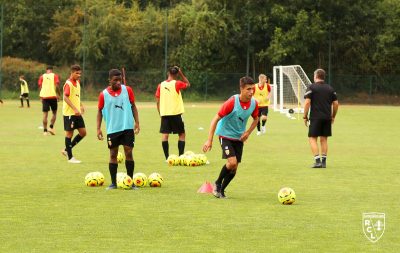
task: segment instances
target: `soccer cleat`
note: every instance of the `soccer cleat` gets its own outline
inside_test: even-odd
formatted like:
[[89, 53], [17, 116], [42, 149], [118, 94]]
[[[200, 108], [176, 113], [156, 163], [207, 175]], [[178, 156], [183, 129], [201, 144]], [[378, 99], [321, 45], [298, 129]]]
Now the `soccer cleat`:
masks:
[[316, 162], [316, 164], [315, 162], [311, 168], [323, 168], [321, 163]]
[[321, 166], [321, 168], [326, 168], [326, 162], [322, 161]]
[[261, 130], [262, 134], [265, 134], [266, 132], [266, 127], [264, 126], [262, 126]]
[[53, 128], [49, 128], [48, 131], [51, 135], [55, 135], [55, 130]]
[[46, 131], [47, 132], [43, 132], [44, 137], [45, 136], [49, 136], [50, 134]]
[[227, 198], [226, 194], [225, 196], [225, 191], [221, 191], [220, 194], [220, 198], [223, 199]]
[[139, 190], [139, 186], [138, 188], [137, 186], [133, 184], [131, 188], [133, 189], [131, 190]]
[[114, 184], [109, 185], [106, 189], [107, 190], [117, 189], [117, 186]]
[[215, 183], [215, 186], [213, 190], [213, 194], [216, 198], [220, 198], [221, 196], [221, 184], [219, 184]]
[[68, 154], [66, 150], [64, 149], [62, 149], [61, 152], [62, 155], [66, 157], [68, 156]]
[[260, 136], [261, 134], [261, 132], [259, 131], [257, 131], [257, 136]]
[[81, 161], [76, 159], [77, 158], [73, 157], [67, 161], [70, 163], [76, 164], [81, 163]]

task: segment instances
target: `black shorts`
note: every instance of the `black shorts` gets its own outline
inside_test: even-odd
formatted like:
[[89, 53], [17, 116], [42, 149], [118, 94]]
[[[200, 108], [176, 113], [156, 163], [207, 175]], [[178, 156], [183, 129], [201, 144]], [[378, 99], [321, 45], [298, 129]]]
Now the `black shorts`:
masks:
[[329, 120], [325, 119], [311, 119], [310, 122], [309, 128], [308, 137], [312, 137], [325, 136], [325, 137], [333, 135], [332, 134], [332, 130], [331, 132], [332, 126], [332, 122], [329, 118]]
[[53, 112], [57, 111], [58, 106], [58, 102], [56, 98], [52, 99], [42, 99], [42, 110], [43, 112], [47, 112], [51, 109]]
[[29, 93], [24, 93], [20, 95], [20, 98], [26, 98], [26, 100], [29, 96]]
[[230, 157], [236, 157], [238, 163], [242, 162], [241, 161], [243, 150], [243, 142], [241, 141], [237, 141], [223, 138], [219, 138], [222, 150], [222, 158], [225, 159], [229, 158]]
[[260, 117], [262, 115], [267, 116], [268, 114], [268, 106], [266, 107], [259, 107], [258, 110], [258, 117]]
[[74, 115], [70, 116], [64, 116], [64, 130], [67, 131], [73, 131], [74, 129], [85, 128], [85, 124], [82, 116], [77, 116]]
[[109, 149], [117, 147], [120, 145], [131, 147], [134, 147], [135, 137], [133, 128], [128, 130], [126, 130], [110, 134], [107, 135], [107, 144]]
[[185, 133], [184, 124], [182, 117], [182, 115], [174, 115], [170, 116], [161, 116], [161, 120], [160, 133], [167, 134], [178, 134]]

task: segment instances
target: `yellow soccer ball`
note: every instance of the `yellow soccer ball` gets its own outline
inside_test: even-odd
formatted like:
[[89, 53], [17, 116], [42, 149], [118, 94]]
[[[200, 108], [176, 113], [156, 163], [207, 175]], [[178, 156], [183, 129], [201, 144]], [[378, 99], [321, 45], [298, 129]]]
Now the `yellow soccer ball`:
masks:
[[117, 179], [117, 186], [120, 188], [125, 189], [127, 190], [132, 188], [133, 182], [132, 178], [128, 175], [124, 174], [126, 175], [119, 177], [119, 179]]
[[100, 172], [92, 172], [94, 173], [96, 178], [97, 178], [98, 184], [100, 186], [104, 185], [105, 181], [105, 179], [104, 175]]
[[87, 186], [94, 187], [99, 186], [99, 184], [96, 173], [95, 172], [92, 172], [88, 173], [85, 177], [85, 183]]
[[124, 160], [124, 156], [122, 152], [118, 152], [117, 157], [117, 161], [118, 163], [122, 163]]
[[155, 173], [150, 174], [148, 178], [148, 183], [150, 187], [161, 187], [161, 184], [162, 186], [164, 179], [163, 181], [163, 177], [160, 174], [155, 172]]
[[280, 203], [286, 205], [290, 205], [294, 203], [296, 199], [296, 195], [293, 189], [288, 187], [281, 188], [278, 194], [278, 199]]
[[143, 173], [137, 173], [133, 175], [133, 184], [138, 187], [144, 187], [146, 186], [148, 181], [147, 176]]

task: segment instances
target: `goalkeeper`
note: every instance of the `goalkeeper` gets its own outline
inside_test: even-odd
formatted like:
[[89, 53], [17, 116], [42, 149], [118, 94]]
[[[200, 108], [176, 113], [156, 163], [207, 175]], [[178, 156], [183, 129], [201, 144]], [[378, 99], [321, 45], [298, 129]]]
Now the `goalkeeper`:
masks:
[[[233, 96], [226, 101], [212, 121], [210, 127], [208, 139], [203, 146], [203, 152], [211, 151], [214, 133], [214, 131], [218, 135], [222, 150], [222, 158], [228, 160], [222, 168], [219, 176], [215, 183], [214, 196], [218, 198], [226, 198], [225, 190], [231, 180], [235, 177], [238, 165], [241, 161], [243, 150], [243, 144], [248, 138], [257, 125], [258, 119], [258, 105], [256, 100], [252, 97], [254, 93], [254, 82], [252, 78], [248, 77], [242, 77], [240, 80], [240, 93]], [[246, 131], [246, 126], [248, 119], [251, 115], [253, 117], [253, 121], [250, 127]]]

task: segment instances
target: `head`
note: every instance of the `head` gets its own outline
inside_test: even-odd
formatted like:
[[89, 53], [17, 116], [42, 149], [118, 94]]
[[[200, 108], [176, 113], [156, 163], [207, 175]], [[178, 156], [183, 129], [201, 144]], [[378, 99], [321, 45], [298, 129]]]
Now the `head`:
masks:
[[114, 91], [119, 90], [121, 87], [122, 74], [120, 70], [116, 69], [111, 69], [109, 72], [109, 84]]
[[71, 73], [70, 78], [74, 80], [75, 80], [75, 81], [80, 79], [82, 73], [81, 71], [81, 67], [78, 65], [76, 64], [71, 66]]
[[20, 75], [19, 78], [19, 80], [24, 80], [24, 75]]
[[51, 66], [47, 66], [46, 71], [46, 73], [52, 73], [53, 71], [53, 67]]
[[259, 80], [259, 84], [265, 84], [267, 79], [267, 76], [264, 74], [260, 74], [258, 78]]
[[168, 70], [168, 77], [170, 77], [174, 79], [176, 79], [179, 72], [179, 67], [175, 66], [171, 67]]
[[254, 93], [254, 89], [255, 83], [254, 85], [254, 80], [250, 77], [245, 76], [240, 79], [240, 97], [242, 101], [247, 102], [245, 101], [250, 101]]
[[324, 70], [322, 69], [318, 69], [314, 71], [314, 82], [323, 81], [325, 80], [325, 75], [326, 75]]

